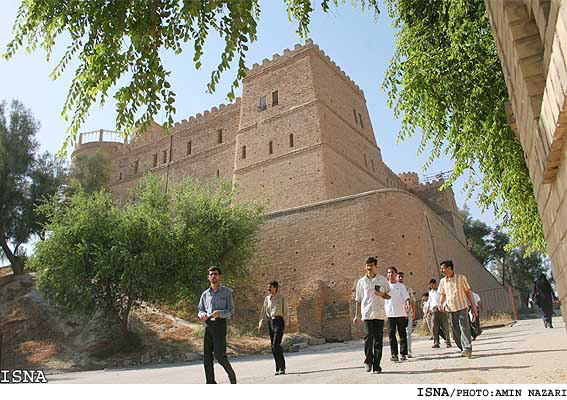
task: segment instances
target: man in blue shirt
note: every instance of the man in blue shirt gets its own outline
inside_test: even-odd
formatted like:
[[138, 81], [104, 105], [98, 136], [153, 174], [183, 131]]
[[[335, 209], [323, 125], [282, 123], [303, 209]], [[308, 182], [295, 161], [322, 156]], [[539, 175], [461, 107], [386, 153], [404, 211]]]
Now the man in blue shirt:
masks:
[[205, 322], [204, 351], [204, 366], [207, 384], [215, 384], [213, 360], [213, 356], [224, 369], [227, 374], [231, 384], [236, 384], [236, 375], [229, 362], [226, 353], [226, 341], [227, 325], [226, 320], [231, 317], [234, 311], [234, 306], [232, 294], [232, 290], [219, 284], [222, 277], [220, 267], [213, 266], [208, 269], [208, 279], [210, 283], [210, 287], [202, 293], [198, 307], [198, 315], [201, 320]]

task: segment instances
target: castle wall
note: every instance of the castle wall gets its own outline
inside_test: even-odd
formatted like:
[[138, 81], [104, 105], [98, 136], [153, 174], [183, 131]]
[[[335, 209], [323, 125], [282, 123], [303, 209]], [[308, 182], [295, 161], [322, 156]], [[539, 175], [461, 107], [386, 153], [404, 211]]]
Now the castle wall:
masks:
[[447, 226], [424, 203], [411, 193], [394, 189], [385, 189], [327, 201], [312, 205], [271, 213], [261, 230], [255, 258], [250, 265], [251, 281], [245, 297], [238, 297], [237, 316], [254, 319], [262, 303], [263, 293], [259, 291], [271, 280], [278, 280], [290, 306], [291, 329], [332, 338], [347, 339], [360, 336], [360, 329], [352, 327], [352, 291], [355, 281], [365, 274], [364, 263], [368, 256], [378, 257], [379, 274], [385, 275], [387, 267], [392, 265], [405, 272], [407, 283], [419, 294], [426, 291], [430, 278], [439, 278], [439, 262], [447, 257], [455, 260], [456, 271], [467, 274], [474, 289], [500, 287], [491, 274], [484, 270]]
[[508, 117], [511, 126], [521, 142], [537, 202], [547, 244], [547, 251], [553, 266], [553, 272], [562, 306], [562, 318], [567, 321], [567, 136], [567, 2], [555, 0], [547, 1], [486, 1], [486, 6], [510, 98]]

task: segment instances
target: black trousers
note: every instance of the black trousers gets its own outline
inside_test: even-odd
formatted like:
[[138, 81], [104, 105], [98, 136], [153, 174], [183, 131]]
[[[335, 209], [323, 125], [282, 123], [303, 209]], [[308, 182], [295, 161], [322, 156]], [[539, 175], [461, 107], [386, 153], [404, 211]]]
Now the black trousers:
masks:
[[364, 363], [371, 366], [376, 371], [380, 369], [380, 364], [382, 356], [384, 320], [376, 319], [364, 320], [364, 327], [366, 335], [365, 338], [365, 359]]
[[269, 330], [271, 342], [271, 346], [276, 366], [276, 371], [284, 371], [286, 368], [285, 361], [281, 344], [283, 336], [284, 330], [285, 325], [283, 317], [276, 317], [269, 320]]
[[236, 383], [236, 375], [229, 362], [226, 353], [226, 342], [227, 324], [225, 319], [218, 319], [214, 321], [209, 319], [205, 323], [204, 350], [204, 365], [206, 380], [206, 384], [211, 384], [216, 383], [214, 373], [213, 357], [217, 359], [218, 363], [223, 367], [228, 376], [230, 383]]
[[408, 317], [388, 317], [389, 327], [389, 337], [391, 353], [392, 356], [398, 356], [398, 342], [396, 336], [396, 328], [400, 339], [400, 354], [404, 356], [408, 354], [407, 343], [407, 334], [406, 329], [408, 322]]

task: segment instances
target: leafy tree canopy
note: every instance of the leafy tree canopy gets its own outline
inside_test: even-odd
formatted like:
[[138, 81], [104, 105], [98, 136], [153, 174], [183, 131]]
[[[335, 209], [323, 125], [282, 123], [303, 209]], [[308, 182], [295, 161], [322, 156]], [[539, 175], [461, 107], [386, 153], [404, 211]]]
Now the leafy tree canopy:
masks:
[[58, 159], [47, 153], [38, 156], [35, 135], [39, 128], [39, 124], [34, 118], [31, 112], [18, 101], [12, 101], [10, 109], [9, 120], [5, 115], [7, 106], [5, 101], [0, 103], [0, 251], [10, 262], [15, 274], [22, 273], [24, 268], [20, 246], [25, 243], [34, 235], [43, 236], [43, 224], [45, 220], [36, 210], [36, 206], [42, 202], [45, 198], [58, 192], [64, 182], [66, 171], [62, 160]]
[[[226, 42], [218, 66], [211, 74], [208, 90], [214, 91], [222, 74], [236, 57], [238, 61], [238, 72], [227, 97], [233, 100], [235, 88], [246, 73], [245, 58], [249, 43], [257, 39], [257, 26], [260, 16], [260, 0], [155, 0], [139, 1], [77, 0], [59, 1], [25, 0], [20, 6], [14, 26], [14, 36], [3, 57], [10, 59], [25, 41], [27, 50], [34, 50], [38, 44], [46, 50], [49, 60], [54, 45], [63, 32], [68, 32], [72, 41], [51, 75], [54, 79], [60, 76], [72, 59], [77, 58], [79, 63], [63, 109], [63, 116], [71, 119], [69, 130], [70, 134], [65, 143], [64, 148], [73, 142], [92, 105], [98, 101], [104, 105], [111, 88], [118, 85], [115, 97], [117, 108], [116, 129], [126, 131], [135, 126], [145, 129], [163, 105], [165, 112], [165, 127], [173, 125], [175, 93], [169, 82], [170, 73], [163, 64], [163, 49], [180, 54], [185, 43], [193, 42], [195, 68], [200, 69], [204, 46], [210, 31], [215, 31]], [[313, 7], [312, 0], [284, 0], [287, 6], [288, 18], [298, 22], [298, 35], [306, 37]], [[351, 0], [353, 5], [359, 3], [363, 9], [368, 8], [379, 14], [377, 0]], [[331, 5], [337, 6], [346, 0], [320, 0], [322, 11], [327, 12]], [[125, 85], [118, 84], [119, 79], [125, 76], [129, 78]]]
[[68, 191], [72, 193], [78, 190], [82, 190], [89, 194], [104, 188], [109, 189], [111, 170], [111, 164], [107, 157], [100, 151], [95, 153], [80, 153], [73, 158], [71, 171], [70, 171], [68, 183]]
[[130, 312], [144, 302], [173, 305], [180, 300], [188, 300], [195, 303], [203, 289], [207, 286], [206, 271], [211, 264], [219, 265], [229, 282], [244, 273], [244, 266], [252, 254], [256, 232], [263, 219], [262, 208], [251, 203], [233, 204], [234, 196], [230, 185], [205, 186], [189, 181], [184, 182], [166, 194], [159, 178], [149, 176], [145, 179], [135, 192], [132, 201], [119, 207], [113, 204], [110, 192], [103, 190], [90, 194], [80, 191], [62, 203], [55, 199], [41, 207], [48, 220], [47, 229], [51, 235], [37, 245], [31, 262], [38, 275], [39, 286], [57, 303], [70, 312], [89, 315], [99, 310], [119, 324], [124, 335], [128, 334]]
[[470, 250], [473, 254], [485, 267], [491, 271], [502, 284], [511, 286], [519, 290], [522, 294], [522, 298], [526, 299], [537, 276], [542, 273], [547, 273], [550, 269], [549, 263], [540, 252], [536, 251], [527, 254], [525, 246], [515, 247], [509, 246], [510, 240], [509, 235], [498, 227], [492, 228], [480, 221], [472, 218], [466, 209], [460, 212], [464, 219], [464, 230]]
[[469, 178], [465, 188], [470, 196], [475, 189], [479, 190], [478, 203], [484, 209], [492, 206], [503, 222], [502, 227], [511, 232], [511, 247], [525, 245], [527, 250], [545, 251], [545, 241], [531, 182], [521, 146], [508, 124], [505, 108], [508, 98], [507, 88], [486, 12], [484, 0], [388, 0], [388, 11], [399, 30], [396, 49], [382, 86], [389, 91], [389, 102], [397, 115], [402, 117], [401, 140], [410, 137], [420, 130], [422, 134], [420, 152], [429, 144], [433, 147], [427, 166], [443, 152], [450, 155], [454, 163], [454, 171], [447, 184], [453, 182], [467, 171]]

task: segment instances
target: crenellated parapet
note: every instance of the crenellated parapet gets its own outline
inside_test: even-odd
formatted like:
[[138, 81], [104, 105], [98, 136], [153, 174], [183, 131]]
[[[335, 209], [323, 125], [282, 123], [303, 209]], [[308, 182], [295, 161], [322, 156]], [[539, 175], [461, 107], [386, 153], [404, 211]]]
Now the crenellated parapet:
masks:
[[188, 119], [184, 119], [180, 122], [176, 122], [173, 127], [172, 132], [173, 133], [190, 128], [194, 125], [207, 123], [210, 119], [218, 117], [230, 112], [236, 111], [240, 108], [241, 98], [237, 97], [234, 103], [224, 104], [220, 104], [219, 106], [215, 106], [210, 109], [189, 117]]
[[305, 45], [296, 44], [293, 49], [285, 49], [282, 55], [277, 53], [273, 54], [271, 59], [265, 58], [261, 64], [254, 63], [251, 69], [248, 70], [245, 79], [262, 72], [274, 66], [288, 61], [299, 54], [314, 49], [320, 57], [333, 67], [338, 74], [345, 80], [364, 98], [364, 92], [333, 60], [310, 39], [308, 39]]
[[404, 172], [400, 173], [397, 174], [400, 180], [409, 187], [412, 188], [416, 188], [420, 185], [418, 173], [409, 171], [408, 172]]

